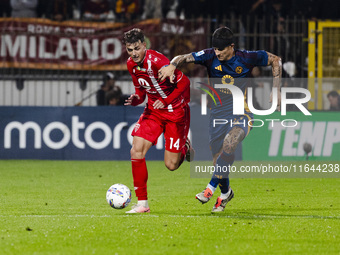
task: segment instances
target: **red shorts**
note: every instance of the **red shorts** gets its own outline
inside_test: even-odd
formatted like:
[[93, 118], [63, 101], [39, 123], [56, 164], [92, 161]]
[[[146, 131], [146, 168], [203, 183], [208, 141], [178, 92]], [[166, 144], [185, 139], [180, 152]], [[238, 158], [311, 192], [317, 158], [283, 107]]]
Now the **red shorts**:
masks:
[[190, 110], [189, 105], [185, 104], [173, 110], [173, 112], [169, 112], [165, 110], [157, 110], [146, 108], [143, 113], [140, 117], [135, 127], [132, 132], [132, 136], [137, 136], [145, 139], [149, 141], [154, 145], [156, 144], [159, 137], [164, 132], [165, 144], [165, 150], [176, 153], [182, 152], [181, 151], [186, 142], [187, 137], [190, 125]]

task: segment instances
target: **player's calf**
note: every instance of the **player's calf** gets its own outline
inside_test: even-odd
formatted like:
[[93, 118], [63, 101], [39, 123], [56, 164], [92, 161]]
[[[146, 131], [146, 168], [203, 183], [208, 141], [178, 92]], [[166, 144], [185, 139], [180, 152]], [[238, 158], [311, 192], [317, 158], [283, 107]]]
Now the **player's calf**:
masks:
[[173, 171], [177, 170], [179, 168], [179, 164], [177, 162], [177, 164], [172, 162], [168, 162], [168, 164], [166, 161], [165, 166], [169, 169], [167, 170]]
[[190, 140], [187, 139], [187, 141], [183, 147], [182, 147], [181, 151], [177, 153], [166, 150], [165, 152], [164, 163], [165, 161], [165, 166], [171, 171], [177, 170], [180, 167], [184, 160], [185, 158], [187, 161], [191, 161], [193, 160], [194, 152], [193, 148], [191, 147]]
[[166, 150], [165, 152], [164, 159], [165, 166], [171, 171], [177, 170], [181, 164], [181, 157], [181, 153], [177, 153]]
[[192, 146], [191, 143], [190, 139], [188, 137], [185, 144], [187, 150], [186, 153], [186, 155], [185, 156], [187, 161], [190, 162], [194, 160], [195, 152], [195, 151]]

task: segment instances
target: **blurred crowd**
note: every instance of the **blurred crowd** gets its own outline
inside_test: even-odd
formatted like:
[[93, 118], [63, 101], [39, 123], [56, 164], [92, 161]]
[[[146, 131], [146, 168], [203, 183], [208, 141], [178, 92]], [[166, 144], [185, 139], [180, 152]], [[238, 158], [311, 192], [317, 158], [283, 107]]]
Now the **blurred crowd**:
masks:
[[114, 73], [110, 72], [108, 72], [103, 75], [103, 81], [99, 88], [96, 92], [96, 102], [98, 106], [115, 106], [124, 105], [125, 101], [129, 96], [130, 95], [127, 95], [123, 94], [121, 88], [115, 84], [116, 81]]
[[325, 19], [340, 20], [340, 1], [328, 0], [239, 0], [140, 0], [33, 0], [0, 0], [0, 15], [3, 17], [40, 17], [60, 21], [78, 19], [96, 21], [133, 22], [145, 19], [156, 18], [169, 18], [192, 19], [213, 18], [222, 21], [223, 18], [228, 18], [232, 15], [245, 17], [248, 16], [273, 16], [274, 18], [283, 19], [286, 17], [303, 17], [307, 19]]

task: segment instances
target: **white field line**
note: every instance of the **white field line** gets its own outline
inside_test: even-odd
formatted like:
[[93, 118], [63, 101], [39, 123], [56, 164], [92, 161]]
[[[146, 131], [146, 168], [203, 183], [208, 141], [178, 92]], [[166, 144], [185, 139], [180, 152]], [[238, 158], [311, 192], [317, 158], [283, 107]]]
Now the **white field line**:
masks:
[[[224, 218], [247, 219], [288, 219], [292, 218], [313, 219], [340, 219], [340, 216], [330, 216], [308, 215], [218, 215], [214, 214], [210, 215], [154, 215], [149, 213], [145, 214], [137, 215], [144, 217], [162, 217], [185, 218]], [[135, 217], [135, 215], [119, 214], [115, 214], [113, 215], [0, 215], [0, 218], [56, 218], [60, 217], [71, 218], [100, 218], [123, 217]]]

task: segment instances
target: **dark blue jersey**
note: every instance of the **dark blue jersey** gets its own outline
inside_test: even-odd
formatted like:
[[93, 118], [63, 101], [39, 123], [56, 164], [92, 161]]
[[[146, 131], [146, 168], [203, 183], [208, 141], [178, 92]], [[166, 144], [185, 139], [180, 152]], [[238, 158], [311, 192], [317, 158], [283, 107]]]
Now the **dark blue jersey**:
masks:
[[[249, 110], [246, 101], [246, 95], [245, 91], [248, 83], [247, 79], [241, 79], [244, 78], [250, 78], [253, 67], [258, 66], [266, 66], [268, 63], [268, 55], [264, 50], [256, 51], [245, 51], [235, 50], [235, 54], [229, 61], [219, 61], [213, 48], [209, 48], [201, 51], [192, 53], [196, 64], [200, 64], [206, 66], [210, 80], [211, 86], [215, 87], [215, 84], [229, 84], [234, 85], [240, 88], [245, 96], [245, 111], [249, 113]], [[219, 114], [219, 116], [228, 116], [233, 115], [233, 99], [230, 91], [226, 89], [216, 89], [222, 101], [222, 106], [220, 103], [215, 94], [214, 95], [217, 105], [213, 103], [211, 106], [212, 110], [212, 114]]]

